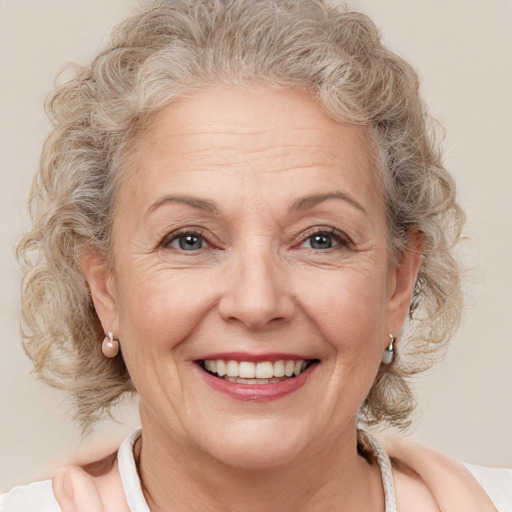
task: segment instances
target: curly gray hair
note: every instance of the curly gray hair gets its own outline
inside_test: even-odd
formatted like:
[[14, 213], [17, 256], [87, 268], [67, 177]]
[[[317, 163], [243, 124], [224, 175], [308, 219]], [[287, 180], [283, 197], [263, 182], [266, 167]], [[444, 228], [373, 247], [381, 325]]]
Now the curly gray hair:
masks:
[[406, 425], [414, 404], [407, 379], [430, 366], [457, 325], [461, 309], [460, 272], [451, 252], [461, 233], [465, 216], [456, 202], [454, 182], [443, 166], [427, 114], [418, 93], [418, 78], [412, 67], [382, 44], [377, 29], [368, 17], [318, 0], [164, 0], [121, 24], [115, 31], [110, 45], [87, 66], [73, 66], [73, 77], [56, 88], [46, 103], [54, 128], [45, 143], [39, 172], [35, 178], [29, 204], [34, 226], [18, 243], [18, 256], [25, 270], [22, 294], [24, 344], [39, 376], [48, 384], [69, 390], [77, 402], [76, 416], [86, 430], [125, 393], [134, 390], [122, 356], [105, 360], [100, 349], [104, 334], [79, 265], [84, 248], [94, 246], [108, 257], [111, 253], [110, 235], [119, 181], [134, 142], [158, 111], [180, 96], [208, 84], [243, 84], [255, 81], [279, 88], [304, 89], [313, 92], [332, 118], [368, 127], [380, 155], [383, 188], [387, 206], [390, 254], [394, 259], [403, 251], [411, 228], [424, 236], [423, 257], [410, 308], [410, 322], [400, 336], [401, 357], [388, 366], [382, 365], [372, 388], [360, 411], [365, 422]]

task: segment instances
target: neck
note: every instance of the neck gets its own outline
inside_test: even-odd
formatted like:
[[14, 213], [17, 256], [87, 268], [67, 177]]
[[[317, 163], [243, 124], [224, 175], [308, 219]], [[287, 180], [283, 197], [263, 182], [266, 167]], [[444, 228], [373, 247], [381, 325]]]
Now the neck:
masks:
[[294, 462], [278, 467], [258, 469], [233, 468], [214, 458], [193, 446], [178, 442], [152, 423], [147, 425], [143, 423], [143, 436], [136, 447], [135, 453], [144, 494], [151, 510], [155, 512], [187, 512], [191, 510], [237, 512], [254, 512], [264, 510], [268, 512], [315, 511], [373, 511], [384, 510], [382, 485], [378, 468], [375, 463], [369, 463], [357, 454], [356, 430], [345, 433], [324, 449], [317, 447], [309, 453], [299, 454]]

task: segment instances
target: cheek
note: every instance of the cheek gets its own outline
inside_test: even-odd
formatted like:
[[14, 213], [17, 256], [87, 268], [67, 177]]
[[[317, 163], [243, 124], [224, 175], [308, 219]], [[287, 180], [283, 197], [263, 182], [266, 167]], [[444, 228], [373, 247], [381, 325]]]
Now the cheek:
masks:
[[[137, 278], [125, 280], [118, 296], [118, 307], [120, 330], [120, 337], [130, 354], [126, 354], [127, 358], [137, 361], [152, 358], [158, 365], [158, 358], [172, 350], [180, 350], [180, 344], [196, 329], [202, 318], [215, 302], [214, 291], [218, 288], [208, 285], [208, 276], [197, 273], [193, 276], [185, 272], [166, 270], [158, 272], [142, 272], [126, 274]], [[173, 360], [168, 358], [170, 365]]]
[[311, 281], [307, 280], [302, 281], [299, 295], [304, 298], [301, 302], [304, 310], [320, 331], [324, 339], [339, 353], [348, 356], [354, 356], [373, 359], [373, 351], [368, 349], [373, 346], [378, 353], [382, 346], [381, 337], [386, 325], [386, 283], [384, 277], [378, 272], [340, 272], [336, 274], [331, 274], [319, 280], [317, 274], [315, 286], [311, 286]]

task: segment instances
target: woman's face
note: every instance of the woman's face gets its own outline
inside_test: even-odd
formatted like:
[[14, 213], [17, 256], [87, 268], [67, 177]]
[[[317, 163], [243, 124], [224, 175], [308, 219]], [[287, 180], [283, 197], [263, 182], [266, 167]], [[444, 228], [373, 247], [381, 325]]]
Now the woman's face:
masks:
[[89, 279], [103, 327], [119, 337], [123, 355], [140, 398], [141, 419], [146, 430], [235, 466], [272, 467], [315, 453], [328, 452], [341, 439], [353, 439], [357, 413], [372, 384], [391, 333], [401, 328], [408, 305], [416, 268], [407, 261], [395, 268], [389, 264], [385, 210], [374, 152], [366, 128], [339, 124], [330, 119], [312, 96], [304, 92], [263, 88], [252, 91], [227, 88], [206, 88], [165, 108], [138, 142], [135, 155], [120, 190], [114, 227], [114, 269], [101, 286]]

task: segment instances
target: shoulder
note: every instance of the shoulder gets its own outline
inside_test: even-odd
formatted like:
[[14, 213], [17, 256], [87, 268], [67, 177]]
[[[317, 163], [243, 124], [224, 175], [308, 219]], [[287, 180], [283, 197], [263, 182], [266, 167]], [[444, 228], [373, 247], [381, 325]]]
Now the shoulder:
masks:
[[61, 510], [55, 497], [53, 492], [51, 479], [44, 481], [36, 482], [26, 485], [15, 487], [9, 492], [0, 496], [0, 512], [60, 512]]
[[495, 468], [472, 465], [473, 464], [463, 464], [484, 489], [500, 512], [512, 512], [512, 468]]
[[69, 465], [59, 469], [53, 479], [53, 489], [57, 500], [62, 509], [71, 512], [77, 512], [97, 510], [104, 512], [130, 512], [125, 496], [124, 489], [119, 474], [117, 458], [117, 452], [103, 459], [83, 466]]
[[112, 512], [128, 512], [129, 508], [126, 502], [124, 491], [119, 475], [116, 452], [98, 461], [81, 466], [72, 464], [64, 466], [57, 471], [52, 479], [13, 488], [9, 493], [0, 496], [0, 512], [60, 512], [64, 510], [68, 512], [89, 512], [93, 511]]
[[[397, 490], [397, 500], [408, 503], [414, 500], [414, 493], [410, 492], [415, 488], [430, 494], [439, 508], [444, 511], [487, 512], [487, 511], [512, 512], [512, 471], [465, 465], [427, 448], [413, 443], [402, 441], [387, 441], [386, 447], [393, 464]], [[408, 510], [407, 506], [402, 509]]]
[[140, 428], [126, 438], [119, 449], [90, 463], [80, 464], [69, 464], [59, 469], [55, 474], [53, 479], [13, 488], [9, 493], [0, 496], [0, 512], [59, 512], [63, 510], [67, 512], [129, 512], [131, 508], [128, 504], [121, 472], [124, 474], [133, 509], [144, 510], [145, 503], [140, 486], [133, 456], [133, 445], [140, 436]]

